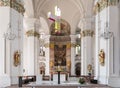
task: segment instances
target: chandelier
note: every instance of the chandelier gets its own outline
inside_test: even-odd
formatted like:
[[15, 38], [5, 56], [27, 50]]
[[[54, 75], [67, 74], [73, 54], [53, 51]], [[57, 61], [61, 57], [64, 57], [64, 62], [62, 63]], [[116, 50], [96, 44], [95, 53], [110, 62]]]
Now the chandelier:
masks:
[[55, 24], [55, 28], [54, 26], [55, 32], [56, 33], [60, 34], [58, 33], [60, 33], [61, 25], [61, 11], [59, 7], [57, 6], [55, 6], [54, 11], [55, 9], [55, 14], [53, 16], [50, 11], [49, 13], [48, 11], [48, 19], [54, 22]]
[[110, 39], [113, 35], [113, 33], [109, 31], [107, 31], [103, 33], [102, 32], [101, 37], [103, 37], [105, 39]]
[[100, 37], [103, 37], [105, 39], [109, 39], [113, 36], [113, 32], [110, 31], [108, 25], [108, 23], [106, 23], [105, 30], [103, 33], [101, 33]]
[[16, 37], [16, 35], [13, 30], [11, 26], [12, 14], [11, 16], [12, 12], [11, 14], [11, 8], [9, 12], [10, 21], [8, 25], [7, 31], [4, 35], [5, 38], [9, 40], [14, 40]]
[[[99, 35], [105, 39], [110, 39], [113, 35], [113, 31], [112, 33], [109, 29], [109, 22], [108, 24], [109, 20], [109, 8], [106, 8], [106, 21], [104, 29], [104, 32]], [[109, 1], [107, 1], [107, 6], [109, 6]]]
[[9, 24], [7, 32], [4, 34], [4, 37], [9, 40], [14, 40], [16, 36], [11, 28], [11, 24]]

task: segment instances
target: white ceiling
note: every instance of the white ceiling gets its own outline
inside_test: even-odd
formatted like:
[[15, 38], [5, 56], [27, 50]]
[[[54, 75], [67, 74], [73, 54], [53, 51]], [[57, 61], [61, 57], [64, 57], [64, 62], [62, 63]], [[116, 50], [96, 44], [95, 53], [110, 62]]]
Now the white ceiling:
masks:
[[25, 13], [25, 17], [29, 17], [34, 18], [34, 17], [40, 19], [38, 18], [43, 17], [46, 21], [48, 25], [48, 28], [51, 24], [51, 20], [50, 22], [47, 18], [47, 14], [50, 10], [52, 13], [53, 15], [54, 13], [54, 7], [57, 5], [61, 10], [61, 15], [62, 19], [66, 20], [70, 25], [71, 27], [71, 33], [75, 33], [75, 31], [77, 27], [79, 22], [84, 16], [91, 17], [93, 14], [93, 6], [94, 0], [24, 0], [26, 12]]

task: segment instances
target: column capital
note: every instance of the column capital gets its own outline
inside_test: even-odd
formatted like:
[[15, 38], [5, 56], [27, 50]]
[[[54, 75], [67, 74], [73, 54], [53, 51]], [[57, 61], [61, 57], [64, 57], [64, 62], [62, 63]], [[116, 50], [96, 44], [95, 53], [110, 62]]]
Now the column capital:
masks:
[[26, 33], [26, 34], [29, 38], [29, 36], [39, 37], [39, 33], [33, 29], [34, 30], [30, 29], [32, 30], [28, 30]]
[[87, 30], [83, 30], [81, 33], [81, 36], [84, 37], [89, 36], [93, 37], [94, 33], [95, 35], [94, 30], [89, 29], [85, 29]]

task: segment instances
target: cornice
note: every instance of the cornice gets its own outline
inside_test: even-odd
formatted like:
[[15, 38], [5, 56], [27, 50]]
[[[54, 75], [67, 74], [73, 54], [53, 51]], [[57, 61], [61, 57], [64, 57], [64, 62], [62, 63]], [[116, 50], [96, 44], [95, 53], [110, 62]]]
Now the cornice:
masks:
[[94, 9], [94, 13], [95, 15], [102, 11], [104, 9], [108, 7], [109, 6], [116, 6], [118, 2], [118, 0], [99, 0], [95, 5], [93, 9]]
[[29, 36], [39, 37], [39, 33], [34, 30], [30, 30], [26, 32], [26, 34], [29, 38]]
[[23, 5], [20, 3], [19, 3], [15, 0], [0, 0], [0, 7], [3, 6], [8, 6], [14, 9], [19, 12], [19, 13], [24, 14], [25, 10]]

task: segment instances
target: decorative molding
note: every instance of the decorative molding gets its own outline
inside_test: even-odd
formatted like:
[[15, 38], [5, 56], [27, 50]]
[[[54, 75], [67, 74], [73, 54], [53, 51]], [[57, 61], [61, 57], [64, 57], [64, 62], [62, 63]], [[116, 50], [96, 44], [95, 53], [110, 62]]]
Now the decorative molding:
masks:
[[30, 30], [26, 32], [26, 34], [29, 38], [29, 36], [39, 37], [39, 33], [34, 30]]
[[[72, 47], [76, 47], [76, 44], [74, 43], [67, 42], [66, 45], [67, 45], [67, 49], [70, 49]], [[47, 47], [51, 47], [49, 48], [54, 49], [54, 45], [56, 44], [51, 42], [50, 44], [47, 43], [43, 46]], [[64, 44], [63, 42], [62, 44]], [[60, 43], [59, 42], [59, 44], [60, 44]]]
[[15, 0], [0, 0], [0, 6], [8, 6], [14, 9], [20, 13], [24, 14], [25, 10], [24, 6], [20, 3], [19, 3]]
[[93, 9], [94, 9], [94, 13], [95, 15], [102, 11], [104, 9], [108, 7], [109, 6], [113, 6], [117, 5], [117, 4], [119, 0], [99, 0], [95, 5]]
[[66, 42], [69, 41], [67, 42], [71, 41], [71, 40], [70, 36], [51, 36], [50, 39], [51, 43], [52, 41], [55, 42]]
[[93, 37], [94, 33], [95, 34], [93, 30], [84, 30], [81, 32], [81, 36], [84, 37], [89, 36]]

